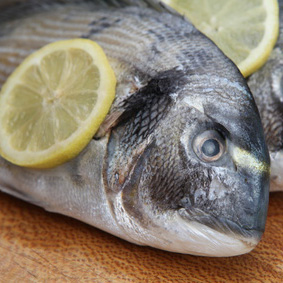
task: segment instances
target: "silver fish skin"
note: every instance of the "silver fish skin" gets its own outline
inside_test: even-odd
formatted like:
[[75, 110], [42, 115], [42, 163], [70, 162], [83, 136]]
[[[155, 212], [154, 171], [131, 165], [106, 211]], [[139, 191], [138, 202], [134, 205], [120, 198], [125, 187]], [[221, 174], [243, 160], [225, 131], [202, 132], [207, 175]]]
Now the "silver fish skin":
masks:
[[253, 94], [261, 116], [265, 135], [270, 154], [271, 162], [271, 180], [270, 191], [283, 191], [283, 0], [279, 0], [279, 9], [280, 25], [278, 41], [267, 62], [261, 69], [249, 77], [248, 84]]
[[132, 2], [133, 6], [127, 6], [124, 1], [116, 1], [116, 6], [106, 1], [27, 1], [2, 6], [0, 14], [0, 87], [8, 76], [27, 55], [49, 42], [72, 38], [89, 38], [99, 43], [105, 51], [115, 72], [118, 82], [115, 100], [110, 112], [97, 135], [76, 158], [56, 168], [45, 170], [22, 168], [0, 159], [0, 190], [40, 206], [47, 210], [76, 218], [133, 243], [181, 253], [210, 256], [234, 256], [251, 251], [259, 241], [264, 230], [267, 212], [269, 189], [269, 156], [257, 107], [244, 79], [235, 66], [214, 44], [180, 16], [167, 11], [155, 1], [147, 1], [147, 9], [144, 1]]

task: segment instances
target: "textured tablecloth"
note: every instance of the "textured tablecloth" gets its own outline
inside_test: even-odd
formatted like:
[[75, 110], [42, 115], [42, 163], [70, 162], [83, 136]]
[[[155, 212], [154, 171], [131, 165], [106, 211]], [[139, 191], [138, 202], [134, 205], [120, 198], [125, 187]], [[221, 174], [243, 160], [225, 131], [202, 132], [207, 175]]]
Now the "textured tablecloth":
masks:
[[0, 282], [83, 282], [87, 281], [96, 282], [283, 282], [283, 193], [272, 193], [270, 201], [270, 206], [266, 230], [263, 239], [257, 248], [249, 254], [230, 258], [208, 258], [177, 254], [146, 247], [140, 247], [124, 241], [85, 224], [70, 218], [55, 214], [46, 212], [42, 209], [19, 200], [0, 192]]

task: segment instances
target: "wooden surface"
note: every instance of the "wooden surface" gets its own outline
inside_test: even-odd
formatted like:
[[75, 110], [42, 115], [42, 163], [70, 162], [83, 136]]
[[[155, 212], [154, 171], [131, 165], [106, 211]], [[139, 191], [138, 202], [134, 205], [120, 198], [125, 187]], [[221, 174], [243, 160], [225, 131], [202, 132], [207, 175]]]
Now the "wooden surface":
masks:
[[78, 221], [59, 215], [46, 212], [39, 208], [4, 194], [0, 192], [0, 282], [84, 282], [88, 281], [95, 282], [283, 282], [283, 192], [271, 194], [270, 206], [266, 230], [263, 240], [253, 252], [246, 255], [230, 258], [207, 258], [176, 254], [145, 247], [140, 247], [126, 242]]

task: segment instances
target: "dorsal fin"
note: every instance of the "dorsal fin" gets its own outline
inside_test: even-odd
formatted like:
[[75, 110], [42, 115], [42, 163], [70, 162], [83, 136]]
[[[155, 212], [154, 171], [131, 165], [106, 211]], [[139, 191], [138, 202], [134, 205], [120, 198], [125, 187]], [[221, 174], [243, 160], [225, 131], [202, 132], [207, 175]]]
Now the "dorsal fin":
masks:
[[40, 3], [45, 4], [55, 2], [63, 4], [72, 3], [81, 3], [85, 2], [94, 3], [99, 5], [102, 4], [110, 6], [122, 7], [129, 6], [139, 6], [143, 7], [147, 6], [152, 8], [158, 10], [164, 11], [165, 10], [172, 12], [173, 11], [168, 5], [163, 2], [159, 0], [2, 0], [0, 4], [0, 8], [16, 5], [23, 4], [29, 5], [40, 4]]
[[7, 20], [11, 20], [13, 15], [19, 16], [23, 16], [27, 13], [29, 14], [35, 12], [47, 9], [54, 5], [79, 4], [89, 4], [94, 6], [103, 7], [117, 7], [137, 6], [143, 8], [147, 7], [155, 10], [161, 12], [165, 12], [180, 16], [181, 17], [179, 13], [170, 7], [166, 4], [159, 0], [2, 0], [0, 4], [0, 21]]

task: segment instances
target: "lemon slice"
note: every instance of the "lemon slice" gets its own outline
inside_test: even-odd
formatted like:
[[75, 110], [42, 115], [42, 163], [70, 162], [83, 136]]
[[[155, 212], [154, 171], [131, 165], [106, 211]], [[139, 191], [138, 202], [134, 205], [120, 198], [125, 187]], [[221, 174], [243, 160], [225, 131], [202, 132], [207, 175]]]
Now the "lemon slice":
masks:
[[261, 67], [265, 63], [275, 44], [278, 36], [279, 28], [279, 13], [277, 0], [163, 0], [164, 2], [189, 18], [190, 21], [202, 32], [217, 44], [217, 45], [238, 67], [243, 75], [247, 77]]
[[25, 59], [19, 67], [13, 72], [4, 85], [0, 94], [0, 152], [2, 157], [15, 164], [27, 167], [40, 168], [49, 168], [61, 164], [77, 155], [89, 142], [101, 124], [110, 108], [114, 98], [116, 81], [115, 76], [101, 47], [94, 42], [86, 39], [75, 39], [52, 43], [37, 51]]

